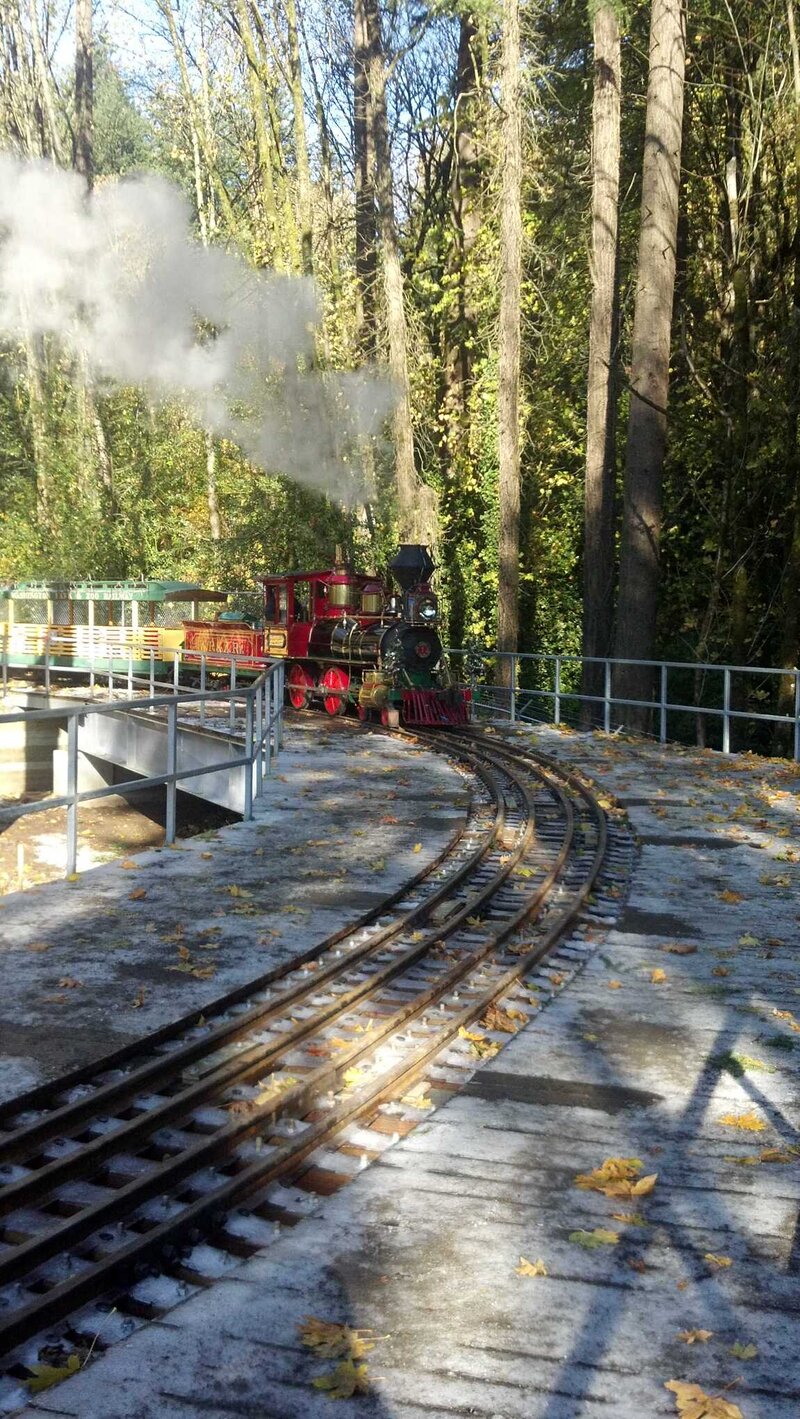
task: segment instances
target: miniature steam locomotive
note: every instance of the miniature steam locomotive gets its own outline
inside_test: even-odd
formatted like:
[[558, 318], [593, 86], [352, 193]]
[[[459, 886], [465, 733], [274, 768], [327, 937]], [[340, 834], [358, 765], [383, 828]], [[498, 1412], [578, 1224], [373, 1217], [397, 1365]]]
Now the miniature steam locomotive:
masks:
[[214, 665], [214, 657], [243, 657], [238, 666], [257, 668], [264, 658], [286, 657], [288, 699], [297, 710], [320, 700], [329, 715], [339, 715], [354, 705], [360, 718], [377, 717], [386, 725], [464, 725], [470, 717], [470, 690], [449, 684], [437, 630], [438, 602], [429, 582], [435, 567], [425, 546], [404, 543], [388, 567], [400, 590], [393, 595], [374, 577], [354, 572], [338, 555], [333, 569], [262, 577], [264, 604], [263, 629], [241, 620], [184, 621], [184, 650], [205, 655], [207, 665]]

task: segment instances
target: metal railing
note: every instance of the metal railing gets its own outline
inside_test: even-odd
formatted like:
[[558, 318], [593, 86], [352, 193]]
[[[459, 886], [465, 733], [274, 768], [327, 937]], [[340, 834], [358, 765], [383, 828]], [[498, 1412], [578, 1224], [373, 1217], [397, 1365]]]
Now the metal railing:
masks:
[[[147, 695], [118, 700], [117, 680], [122, 680], [130, 696], [137, 681], [130, 666], [122, 677], [111, 666], [104, 684], [108, 700], [104, 703], [64, 703], [57, 708], [0, 714], [0, 724], [66, 721], [67, 749], [67, 793], [0, 809], [0, 821], [63, 807], [67, 808], [67, 877], [76, 873], [79, 805], [83, 802], [166, 786], [165, 843], [169, 845], [175, 841], [178, 786], [194, 778], [244, 766], [243, 819], [252, 819], [254, 797], [260, 797], [283, 740], [284, 661], [271, 662], [249, 685], [237, 687], [235, 657], [229, 669], [231, 683], [228, 689], [206, 689], [206, 665], [200, 666], [201, 682], [200, 689], [180, 689], [180, 666], [187, 661], [183, 652], [175, 662], [174, 681], [166, 686], [155, 680], [152, 661]], [[79, 789], [80, 730], [89, 716], [124, 712], [157, 715], [160, 710], [166, 710], [166, 772], [88, 789]], [[178, 760], [179, 730], [206, 725], [208, 704], [228, 702], [226, 741], [238, 730], [243, 709], [243, 752], [235, 757], [226, 756], [193, 769], [181, 768]], [[198, 719], [179, 724], [179, 711], [198, 705]], [[49, 665], [45, 672], [46, 691], [50, 691]], [[58, 665], [58, 675], [70, 672]]]
[[[476, 713], [526, 721], [592, 725], [609, 733], [625, 727], [625, 709], [648, 710], [654, 738], [661, 742], [706, 742], [705, 726], [717, 725], [719, 746], [724, 753], [731, 752], [733, 727], [760, 724], [784, 729], [787, 747], [796, 761], [800, 761], [800, 669], [727, 665], [686, 662], [583, 657], [571, 655], [509, 653], [471, 648], [446, 651], [472, 689]], [[650, 699], [635, 699], [616, 692], [617, 669], [621, 667], [636, 667], [651, 673], [654, 690]], [[594, 666], [600, 693], [586, 693], [581, 689], [584, 666]], [[779, 689], [792, 706], [788, 712], [780, 707]], [[687, 733], [686, 717], [690, 718], [695, 732]], [[753, 707], [753, 703], [773, 705], [774, 709]], [[497, 675], [503, 661], [504, 673]]]

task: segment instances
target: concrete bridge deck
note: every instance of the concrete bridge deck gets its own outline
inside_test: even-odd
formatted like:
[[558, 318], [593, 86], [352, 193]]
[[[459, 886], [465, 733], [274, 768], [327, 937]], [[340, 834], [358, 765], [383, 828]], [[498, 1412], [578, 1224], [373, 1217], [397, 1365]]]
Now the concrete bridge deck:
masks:
[[[134, 1419], [318, 1419], [340, 1411], [383, 1419], [666, 1419], [695, 1393], [697, 1419], [796, 1419], [800, 1409], [800, 1159], [798, 1155], [800, 1020], [798, 937], [800, 842], [796, 767], [760, 760], [658, 750], [645, 744], [540, 731], [537, 743], [583, 767], [626, 806], [642, 846], [630, 898], [583, 972], [554, 991], [528, 1026], [456, 1096], [402, 1140], [382, 1150], [379, 1160], [255, 1258], [116, 1347], [72, 1380], [31, 1402], [23, 1418]], [[332, 1363], [315, 1361], [299, 1341], [296, 1324], [308, 1314], [374, 1331], [369, 1393], [336, 1406], [313, 1383]], [[657, 1180], [650, 1195], [625, 1200], [578, 1187], [574, 1180], [612, 1158], [636, 1157]], [[520, 1257], [541, 1265], [546, 1274], [519, 1275]]]

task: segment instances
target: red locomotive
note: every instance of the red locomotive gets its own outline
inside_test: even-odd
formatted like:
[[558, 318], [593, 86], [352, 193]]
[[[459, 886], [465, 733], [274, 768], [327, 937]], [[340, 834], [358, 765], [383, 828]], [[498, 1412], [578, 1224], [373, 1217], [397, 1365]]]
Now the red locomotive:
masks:
[[203, 652], [212, 666], [215, 655], [245, 657], [238, 668], [258, 669], [265, 658], [287, 658], [287, 689], [290, 702], [297, 710], [320, 699], [329, 715], [341, 714], [354, 705], [361, 719], [374, 715], [387, 725], [464, 725], [470, 717], [470, 690], [449, 684], [442, 660], [442, 646], [437, 632], [438, 602], [429, 582], [435, 567], [425, 546], [404, 543], [388, 567], [401, 591], [392, 595], [376, 577], [354, 572], [338, 555], [333, 569], [262, 577], [264, 600], [263, 628], [242, 621], [184, 622], [186, 651]]

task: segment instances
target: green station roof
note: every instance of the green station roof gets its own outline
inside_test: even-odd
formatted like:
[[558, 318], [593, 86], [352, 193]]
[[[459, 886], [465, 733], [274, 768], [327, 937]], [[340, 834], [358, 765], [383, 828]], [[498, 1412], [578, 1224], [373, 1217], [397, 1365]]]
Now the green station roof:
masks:
[[136, 601], [140, 602], [225, 601], [229, 597], [227, 592], [201, 587], [195, 583], [163, 580], [140, 579], [128, 581], [27, 581], [0, 588], [0, 598], [35, 600], [67, 599], [77, 601]]

